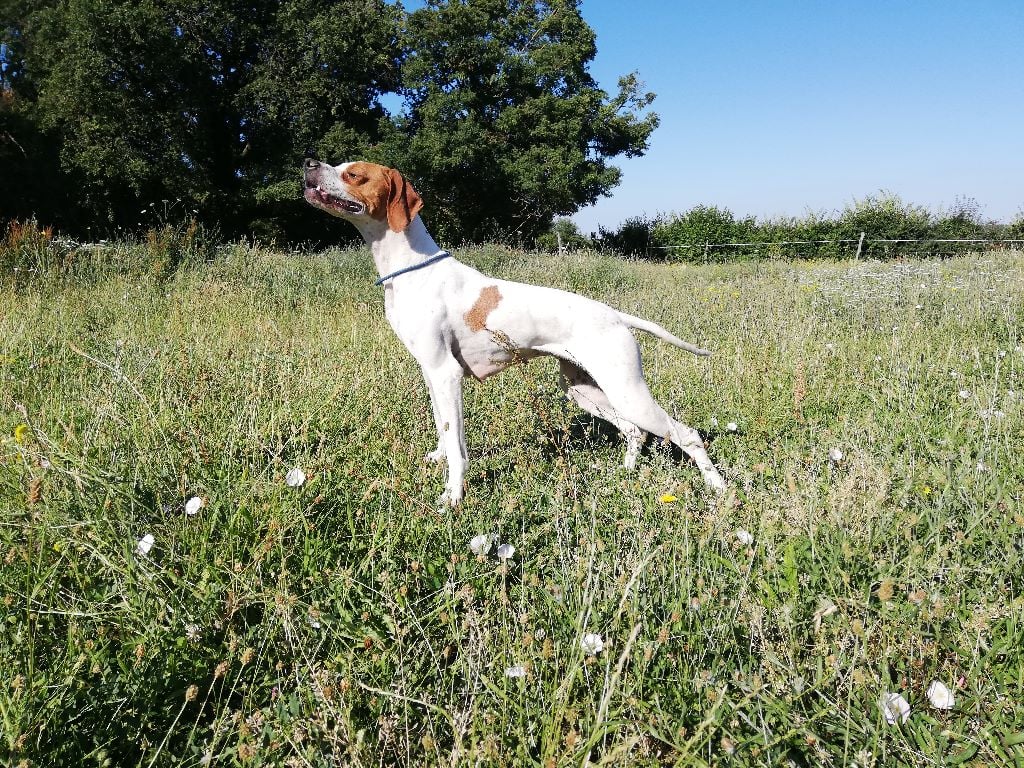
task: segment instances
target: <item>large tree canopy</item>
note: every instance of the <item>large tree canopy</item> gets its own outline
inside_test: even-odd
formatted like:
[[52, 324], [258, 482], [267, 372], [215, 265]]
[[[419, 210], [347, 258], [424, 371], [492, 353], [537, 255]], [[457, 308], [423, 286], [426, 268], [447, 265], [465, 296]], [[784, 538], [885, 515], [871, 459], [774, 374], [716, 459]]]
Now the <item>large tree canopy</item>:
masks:
[[555, 215], [569, 215], [607, 192], [619, 182], [619, 171], [606, 162], [611, 156], [641, 154], [657, 122], [656, 115], [637, 116], [653, 99], [653, 94], [642, 94], [635, 75], [621, 79], [619, 93], [611, 100], [596, 84], [586, 68], [596, 54], [595, 34], [582, 18], [576, 0], [430, 0], [425, 8], [408, 15], [406, 27], [407, 54], [402, 71], [408, 110], [394, 121], [400, 146], [393, 153], [404, 171], [420, 181], [433, 207], [428, 215], [443, 238], [483, 239], [511, 235], [532, 237], [547, 228]]
[[[557, 216], [569, 214], [609, 192], [620, 176], [608, 159], [642, 153], [658, 118], [642, 114], [652, 99], [633, 76], [624, 77], [612, 98], [597, 87], [587, 69], [595, 54], [595, 38], [574, 0], [432, 0], [412, 14], [385, 0], [55, 0], [0, 0], [0, 90], [0, 161], [3, 171], [0, 219], [31, 214], [79, 235], [150, 225], [143, 211], [191, 213], [233, 235], [278, 233], [293, 240], [322, 237], [327, 225], [298, 200], [300, 159], [310, 150], [331, 162], [361, 157], [393, 164], [412, 178], [427, 201], [426, 219], [447, 242], [509, 236], [532, 238]], [[381, 103], [389, 103], [403, 104], [391, 115]]]

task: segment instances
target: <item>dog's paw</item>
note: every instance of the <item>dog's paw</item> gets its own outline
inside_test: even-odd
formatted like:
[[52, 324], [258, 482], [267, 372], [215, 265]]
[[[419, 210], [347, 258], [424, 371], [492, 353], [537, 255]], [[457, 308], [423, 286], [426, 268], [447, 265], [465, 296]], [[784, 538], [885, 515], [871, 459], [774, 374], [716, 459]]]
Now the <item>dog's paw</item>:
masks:
[[716, 471], [712, 470], [712, 471], [703, 473], [706, 484], [716, 495], [722, 495], [726, 489], [726, 483], [720, 474]]
[[452, 509], [457, 507], [461, 504], [462, 498], [462, 493], [454, 493], [449, 489], [447, 489], [438, 497], [437, 504], [440, 510]]

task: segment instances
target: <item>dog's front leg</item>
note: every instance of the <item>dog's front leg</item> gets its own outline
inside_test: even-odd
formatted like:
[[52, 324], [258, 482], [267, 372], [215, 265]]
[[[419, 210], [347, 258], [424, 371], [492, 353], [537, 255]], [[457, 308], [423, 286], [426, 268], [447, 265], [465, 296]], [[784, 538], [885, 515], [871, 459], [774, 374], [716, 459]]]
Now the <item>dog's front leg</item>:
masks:
[[439, 504], [454, 506], [460, 504], [463, 493], [463, 485], [467, 461], [467, 453], [464, 435], [462, 389], [463, 371], [458, 362], [454, 359], [437, 367], [424, 368], [423, 372], [428, 387], [438, 433], [438, 452], [442, 451], [447, 465], [446, 489], [439, 499]]
[[432, 463], [442, 463], [445, 459], [445, 446], [444, 441], [445, 427], [445, 423], [438, 410], [438, 398], [435, 394], [430, 379], [424, 371], [424, 377], [427, 384], [429, 397], [436, 430], [438, 437], [437, 445], [435, 449], [426, 453], [424, 457], [425, 461]]

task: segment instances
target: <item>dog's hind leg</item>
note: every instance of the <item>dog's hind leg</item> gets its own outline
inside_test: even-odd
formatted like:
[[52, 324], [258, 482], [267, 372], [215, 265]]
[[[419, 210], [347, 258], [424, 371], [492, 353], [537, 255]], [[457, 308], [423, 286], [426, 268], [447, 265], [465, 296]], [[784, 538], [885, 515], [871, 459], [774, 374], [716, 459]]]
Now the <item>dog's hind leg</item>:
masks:
[[702, 439], [696, 430], [670, 417], [654, 399], [644, 379], [638, 345], [627, 327], [622, 327], [621, 331], [611, 330], [602, 337], [600, 347], [581, 349], [571, 356], [585, 366], [586, 370], [606, 397], [611, 407], [620, 420], [633, 424], [639, 429], [662, 438], [668, 438], [693, 459], [707, 485], [719, 493], [725, 489], [725, 482], [707, 454]]
[[622, 418], [609, 401], [607, 397], [588, 373], [578, 366], [562, 358], [560, 362], [560, 381], [563, 389], [572, 400], [585, 411], [596, 417], [608, 421], [622, 433], [626, 443], [626, 447], [623, 466], [633, 470], [644, 439], [644, 432], [634, 424]]

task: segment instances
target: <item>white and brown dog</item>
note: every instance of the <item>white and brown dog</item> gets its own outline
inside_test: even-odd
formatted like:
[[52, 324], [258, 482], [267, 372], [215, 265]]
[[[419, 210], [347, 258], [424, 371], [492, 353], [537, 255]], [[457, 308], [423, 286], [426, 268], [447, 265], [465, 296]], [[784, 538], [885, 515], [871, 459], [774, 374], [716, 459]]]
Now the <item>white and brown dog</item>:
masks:
[[645, 432], [667, 438], [693, 458], [708, 486], [720, 492], [725, 482], [708, 457], [698, 432], [671, 418], [653, 399], [643, 377], [639, 349], [630, 329], [639, 329], [700, 356], [708, 353], [676, 337], [657, 324], [616, 311], [605, 304], [565, 291], [490, 278], [440, 250], [417, 215], [423, 203], [409, 182], [396, 170], [368, 162], [349, 162], [334, 167], [308, 158], [304, 164], [304, 197], [310, 204], [353, 223], [370, 247], [385, 293], [385, 314], [394, 331], [420, 365], [428, 388], [438, 435], [438, 447], [426, 456], [430, 461], [447, 461], [447, 484], [440, 502], [455, 505], [461, 501], [467, 460], [463, 421], [462, 380], [466, 375], [482, 380], [515, 362], [541, 355], [552, 355], [560, 361], [563, 387], [574, 401], [586, 411], [611, 423], [626, 436], [625, 467], [633, 467]]

